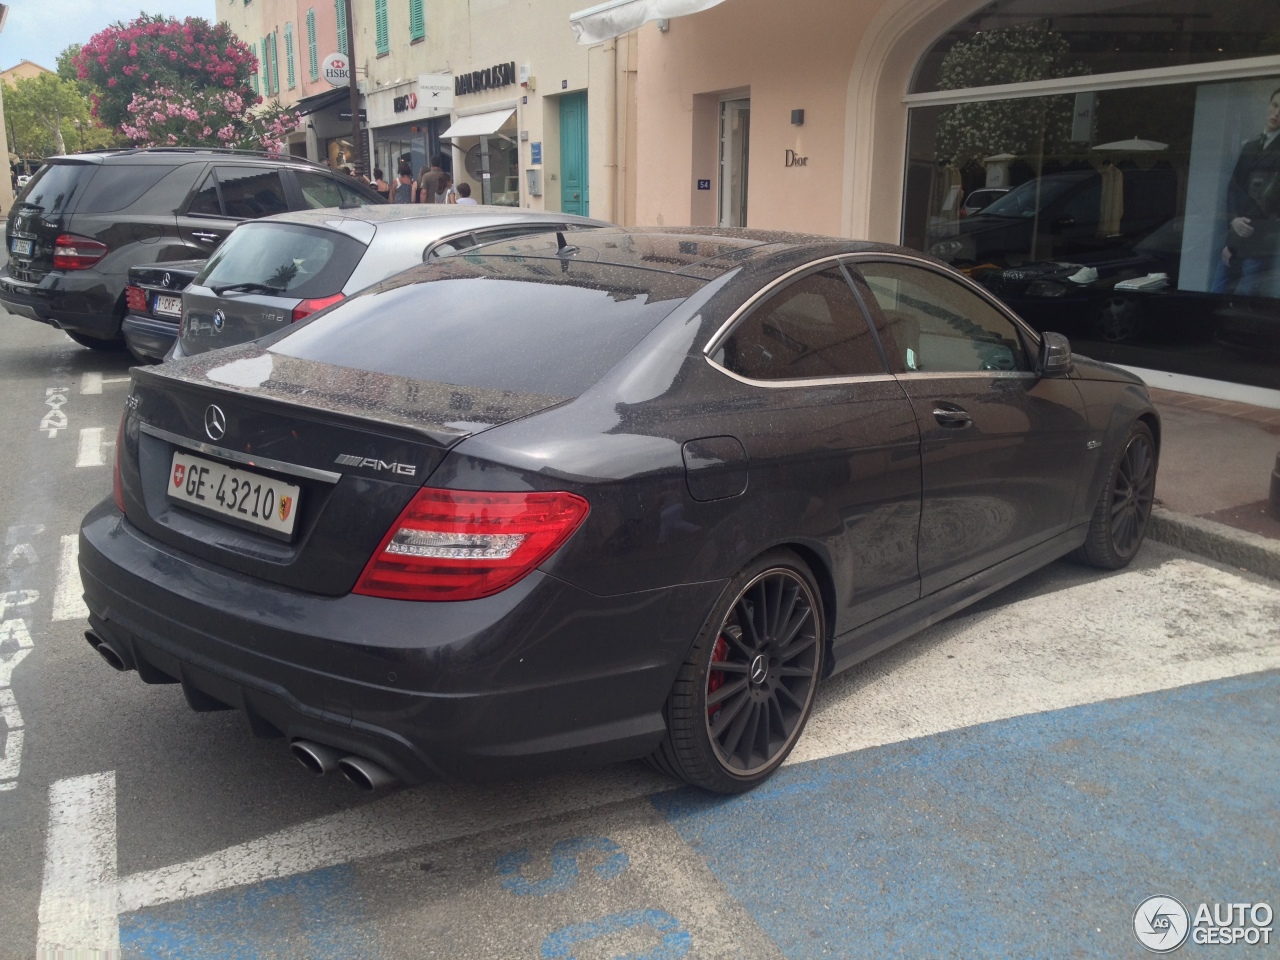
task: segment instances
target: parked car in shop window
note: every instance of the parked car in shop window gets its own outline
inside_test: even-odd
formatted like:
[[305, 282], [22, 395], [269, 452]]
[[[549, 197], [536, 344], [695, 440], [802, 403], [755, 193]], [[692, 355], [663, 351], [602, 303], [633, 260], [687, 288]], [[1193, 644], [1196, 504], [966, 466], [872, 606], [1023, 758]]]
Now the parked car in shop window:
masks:
[[481, 244], [551, 231], [574, 231], [610, 225], [605, 222], [568, 214], [479, 206], [397, 204], [348, 210], [313, 210], [270, 217], [240, 226], [183, 292], [181, 327], [171, 325], [177, 338], [170, 355], [180, 357], [249, 341], [275, 332], [396, 273], [433, 258], [456, 253]]
[[125, 293], [130, 266], [208, 257], [240, 222], [274, 214], [320, 206], [356, 206], [385, 203], [372, 188], [303, 159], [275, 154], [205, 148], [156, 148], [98, 152], [49, 158], [16, 199], [7, 221], [8, 262], [0, 271], [0, 302], [9, 312], [61, 328], [76, 342], [98, 350], [123, 346], [122, 323], [128, 309]]
[[1008, 193], [1010, 188], [981, 188], [971, 191], [957, 213], [961, 218], [973, 215], [980, 212], [1001, 197]]

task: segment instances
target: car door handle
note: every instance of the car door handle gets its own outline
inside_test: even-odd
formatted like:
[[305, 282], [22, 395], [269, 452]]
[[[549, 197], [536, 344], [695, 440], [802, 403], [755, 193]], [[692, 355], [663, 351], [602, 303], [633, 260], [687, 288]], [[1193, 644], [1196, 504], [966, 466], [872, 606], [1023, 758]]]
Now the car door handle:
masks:
[[199, 239], [212, 242], [220, 239], [221, 234], [199, 231], [193, 231], [192, 236]]
[[940, 425], [949, 428], [962, 428], [970, 425], [972, 421], [970, 414], [961, 408], [949, 409], [941, 407], [935, 407], [932, 413]]

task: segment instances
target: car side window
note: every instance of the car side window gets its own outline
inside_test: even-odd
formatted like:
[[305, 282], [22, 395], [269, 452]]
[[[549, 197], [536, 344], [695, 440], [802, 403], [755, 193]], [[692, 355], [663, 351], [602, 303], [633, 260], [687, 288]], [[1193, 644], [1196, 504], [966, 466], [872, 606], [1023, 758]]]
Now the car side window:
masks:
[[215, 173], [211, 170], [202, 181], [198, 190], [188, 209], [188, 214], [215, 216], [223, 216], [218, 194], [218, 188]]
[[374, 202], [351, 187], [323, 174], [295, 170], [295, 176], [305, 204], [308, 209], [332, 207], [346, 207], [367, 205]]
[[472, 234], [466, 233], [445, 239], [430, 246], [424, 253], [424, 260], [434, 259], [454, 254], [476, 245], [476, 240]]
[[234, 218], [253, 219], [288, 211], [288, 204], [279, 172], [273, 169], [251, 166], [239, 167], [220, 167], [216, 169], [226, 215]]
[[712, 359], [739, 376], [760, 380], [792, 380], [877, 375], [885, 374], [884, 365], [865, 317], [840, 268], [831, 268], [799, 278], [758, 306], [728, 334]]
[[1023, 342], [1014, 323], [983, 298], [941, 273], [907, 264], [886, 262], [857, 264], [884, 318], [880, 336], [894, 372], [931, 372], [1027, 371], [1031, 369]]

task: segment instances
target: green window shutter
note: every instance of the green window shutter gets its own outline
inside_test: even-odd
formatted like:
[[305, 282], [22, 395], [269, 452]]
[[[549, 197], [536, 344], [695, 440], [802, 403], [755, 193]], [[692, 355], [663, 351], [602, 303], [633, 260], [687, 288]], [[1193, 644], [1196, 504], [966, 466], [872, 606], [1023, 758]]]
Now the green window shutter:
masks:
[[251, 85], [252, 89], [255, 94], [259, 93], [259, 85], [258, 76], [256, 72], [251, 76]]
[[423, 0], [409, 0], [409, 27], [411, 40], [419, 40], [425, 38], [425, 29], [424, 6]]
[[279, 77], [278, 48], [278, 38], [277, 34], [274, 30], [270, 36], [271, 46], [272, 93], [278, 95], [280, 91]]
[[295, 65], [292, 23], [287, 23], [285, 33], [286, 66], [287, 68], [287, 81], [289, 89], [294, 89], [296, 85], [295, 76]]
[[270, 94], [270, 71], [268, 57], [268, 51], [267, 40], [264, 36], [260, 42], [260, 67], [262, 75], [262, 92], [265, 96]]
[[375, 0], [376, 51], [379, 55], [389, 53], [389, 38], [387, 16], [387, 0]]
[[345, 5], [343, 0], [335, 0], [335, 7], [336, 15], [339, 52], [345, 55], [348, 49], [348, 27], [346, 17]]
[[319, 77], [317, 44], [314, 7], [308, 10], [306, 20], [309, 63], [309, 75], [311, 81], [316, 81]]

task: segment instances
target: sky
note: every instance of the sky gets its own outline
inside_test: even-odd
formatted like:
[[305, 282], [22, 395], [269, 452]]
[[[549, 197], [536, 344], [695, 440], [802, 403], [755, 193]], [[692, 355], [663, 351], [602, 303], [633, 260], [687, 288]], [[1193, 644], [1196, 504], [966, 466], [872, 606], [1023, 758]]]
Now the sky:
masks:
[[130, 21], [143, 12], [177, 17], [200, 16], [210, 20], [215, 19], [215, 0], [9, 0], [9, 15], [0, 36], [0, 69], [8, 69], [26, 58], [51, 70], [56, 70], [56, 56], [72, 43], [84, 43], [100, 30], [117, 21]]

